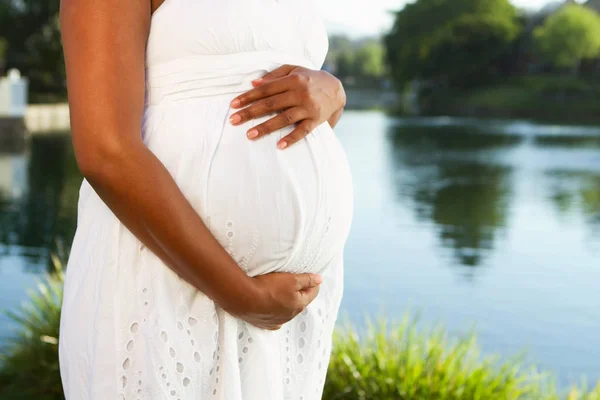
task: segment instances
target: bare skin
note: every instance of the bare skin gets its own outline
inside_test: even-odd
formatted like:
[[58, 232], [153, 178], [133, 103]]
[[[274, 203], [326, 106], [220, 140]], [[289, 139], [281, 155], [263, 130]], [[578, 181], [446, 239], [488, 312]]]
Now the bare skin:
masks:
[[278, 148], [283, 149], [301, 140], [326, 120], [332, 128], [336, 125], [342, 114], [346, 101], [346, 96], [341, 82], [326, 71], [317, 71], [293, 65], [285, 65], [252, 82], [255, 88], [233, 99], [230, 105], [234, 108], [245, 108], [233, 114], [230, 119], [231, 123], [235, 125], [278, 111], [278, 115], [261, 124], [254, 127], [247, 132], [248, 139], [253, 140], [291, 125], [295, 125], [295, 129], [277, 143]]
[[155, 156], [143, 143], [141, 137], [141, 124], [144, 107], [144, 75], [145, 47], [149, 32], [151, 13], [161, 4], [147, 0], [104, 0], [96, 3], [86, 0], [62, 0], [60, 15], [66, 64], [73, 139], [73, 143], [79, 168], [96, 192], [119, 219], [141, 242], [183, 278], [231, 314], [263, 329], [277, 329], [301, 312], [317, 295], [322, 278], [318, 275], [277, 273], [251, 278], [246, 275], [212, 235], [196, 212], [185, 198], [167, 170]]

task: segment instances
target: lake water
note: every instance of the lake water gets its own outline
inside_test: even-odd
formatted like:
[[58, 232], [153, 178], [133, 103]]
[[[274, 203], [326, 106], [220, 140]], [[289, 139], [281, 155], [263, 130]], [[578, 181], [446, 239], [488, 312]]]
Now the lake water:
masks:
[[[576, 382], [585, 374], [591, 382], [600, 379], [600, 128], [537, 125], [525, 122], [443, 118], [395, 120], [376, 112], [347, 112], [336, 130], [347, 152], [354, 175], [356, 213], [346, 252], [346, 288], [342, 312], [359, 325], [366, 315], [399, 319], [410, 309], [426, 323], [442, 322], [455, 335], [475, 329], [485, 352], [513, 356], [526, 350], [528, 360], [556, 373], [561, 385]], [[69, 136], [35, 137], [25, 155], [0, 154], [0, 308], [13, 308], [26, 298], [26, 289], [35, 286], [35, 278], [49, 269], [48, 253], [58, 237], [71, 241], [76, 224], [76, 205], [80, 178], [70, 147]], [[9, 320], [0, 316], [0, 338], [11, 333]]]

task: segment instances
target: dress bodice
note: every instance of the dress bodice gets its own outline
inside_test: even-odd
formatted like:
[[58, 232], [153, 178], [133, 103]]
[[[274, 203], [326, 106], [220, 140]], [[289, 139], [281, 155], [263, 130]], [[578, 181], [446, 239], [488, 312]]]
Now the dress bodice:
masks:
[[177, 100], [244, 91], [250, 89], [249, 81], [283, 64], [298, 65], [314, 69], [321, 69], [328, 50], [328, 39], [325, 27], [317, 12], [314, 0], [166, 0], [152, 16], [146, 55], [147, 79], [147, 104], [157, 104], [167, 100]]
[[166, 0], [153, 15], [147, 49], [147, 64], [150, 66], [196, 55], [224, 55], [257, 51], [262, 52], [271, 51], [309, 60], [315, 68], [321, 68], [328, 49], [327, 33], [313, 0]]

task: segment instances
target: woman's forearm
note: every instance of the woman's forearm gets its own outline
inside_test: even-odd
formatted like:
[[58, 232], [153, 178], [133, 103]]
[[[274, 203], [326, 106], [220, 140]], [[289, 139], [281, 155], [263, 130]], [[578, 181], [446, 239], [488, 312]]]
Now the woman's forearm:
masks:
[[61, 29], [67, 74], [73, 144], [78, 164], [83, 174], [100, 197], [123, 224], [144, 244], [178, 274], [227, 310], [235, 313], [237, 305], [243, 305], [247, 295], [255, 295], [253, 280], [246, 275], [212, 235], [186, 199], [167, 170], [141, 140], [145, 85], [145, 51], [150, 25], [150, 3], [146, 0], [133, 0], [125, 2], [110, 0], [94, 3], [84, 0], [62, 0], [60, 12]]
[[226, 310], [235, 312], [237, 307], [247, 301], [243, 296], [255, 296], [252, 280], [239, 267], [213, 236], [179, 189], [170, 174], [153, 153], [140, 142], [136, 142], [125, 145], [113, 145], [111, 150], [94, 148], [92, 157], [88, 155], [79, 157], [80, 167], [86, 178], [101, 198], [126, 227], [143, 243], [184, 279], [214, 300]]

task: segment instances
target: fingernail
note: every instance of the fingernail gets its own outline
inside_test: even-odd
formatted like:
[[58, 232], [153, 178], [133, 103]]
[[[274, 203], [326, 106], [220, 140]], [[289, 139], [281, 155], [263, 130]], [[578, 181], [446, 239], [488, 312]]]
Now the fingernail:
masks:
[[259, 133], [256, 129], [250, 129], [252, 130], [248, 131], [247, 136], [249, 139], [253, 139], [257, 137]]
[[230, 117], [230, 121], [232, 124], [236, 124], [240, 122], [241, 121], [241, 117], [239, 115], [235, 114]]
[[317, 284], [321, 284], [323, 281], [323, 279], [321, 275], [315, 275], [314, 282]]
[[287, 142], [280, 142], [277, 147], [280, 149], [284, 149], [287, 145]]
[[263, 80], [263, 78], [259, 78], [252, 81], [255, 84], [260, 84]]
[[231, 106], [234, 107], [238, 107], [240, 104], [240, 100], [238, 99], [234, 99], [233, 101], [232, 99]]

